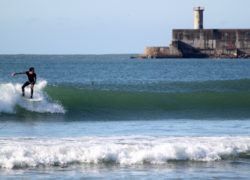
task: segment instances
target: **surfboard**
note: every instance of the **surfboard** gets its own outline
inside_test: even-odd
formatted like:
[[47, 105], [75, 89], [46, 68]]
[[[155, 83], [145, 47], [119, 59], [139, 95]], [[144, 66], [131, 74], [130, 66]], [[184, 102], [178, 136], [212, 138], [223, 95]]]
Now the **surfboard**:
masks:
[[24, 100], [32, 102], [41, 102], [42, 100], [42, 98], [34, 98], [30, 99], [32, 98], [23, 97]]

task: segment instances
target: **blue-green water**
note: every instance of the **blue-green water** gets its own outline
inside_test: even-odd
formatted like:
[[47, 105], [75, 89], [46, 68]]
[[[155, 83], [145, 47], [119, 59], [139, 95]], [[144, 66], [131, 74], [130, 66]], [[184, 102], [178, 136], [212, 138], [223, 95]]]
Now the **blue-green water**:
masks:
[[[226, 59], [159, 59], [146, 60], [130, 59], [128, 55], [82, 56], [27, 56], [23, 55], [9, 56], [1, 55], [0, 60], [0, 172], [1, 179], [15, 179], [19, 178], [42, 179], [188, 179], [248, 179], [250, 175], [249, 171], [250, 165], [249, 157], [250, 147], [250, 60]], [[38, 77], [38, 81], [35, 86], [34, 98], [43, 98], [42, 102], [31, 102], [24, 100], [21, 96], [21, 85], [27, 80], [23, 74], [11, 78], [11, 73], [25, 71], [33, 65]], [[29, 96], [29, 87], [25, 94]]]

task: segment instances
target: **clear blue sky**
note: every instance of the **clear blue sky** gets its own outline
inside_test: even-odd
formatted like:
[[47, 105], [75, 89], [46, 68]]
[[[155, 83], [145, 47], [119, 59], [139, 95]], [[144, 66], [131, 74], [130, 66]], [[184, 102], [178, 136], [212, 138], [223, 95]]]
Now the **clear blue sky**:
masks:
[[193, 6], [205, 6], [204, 19], [204, 28], [250, 28], [250, 20], [249, 16], [250, 0], [0, 0], [0, 53], [4, 54], [98, 54], [121, 53], [143, 53], [145, 46], [168, 46], [171, 40], [171, 30], [174, 28], [193, 28]]

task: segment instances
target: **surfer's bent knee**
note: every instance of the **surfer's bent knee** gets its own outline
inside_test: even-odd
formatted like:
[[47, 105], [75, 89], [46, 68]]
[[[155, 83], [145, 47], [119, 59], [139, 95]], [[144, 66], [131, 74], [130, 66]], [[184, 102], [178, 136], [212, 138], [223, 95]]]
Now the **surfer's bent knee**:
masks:
[[31, 89], [33, 89], [35, 84], [33, 83], [31, 83]]

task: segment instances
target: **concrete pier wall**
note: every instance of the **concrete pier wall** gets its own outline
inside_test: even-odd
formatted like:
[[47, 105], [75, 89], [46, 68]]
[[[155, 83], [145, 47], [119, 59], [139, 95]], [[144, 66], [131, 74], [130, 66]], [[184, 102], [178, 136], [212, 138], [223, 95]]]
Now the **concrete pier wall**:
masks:
[[193, 29], [195, 30], [187, 29], [174, 29], [172, 32], [172, 41], [169, 47], [146, 47], [144, 54], [138, 57], [145, 58], [178, 58], [182, 57], [187, 58], [196, 58], [213, 57], [220, 58], [218, 57], [229, 58], [235, 58], [239, 57], [250, 58], [250, 29]]
[[188, 30], [182, 30], [174, 29], [172, 33], [172, 40], [174, 41], [178, 40], [188, 44], [194, 47], [194, 48], [203, 49], [223, 49], [228, 48], [233, 49], [237, 48], [238, 49], [250, 49], [250, 29], [210, 29]]
[[162, 58], [166, 57], [166, 55], [170, 58], [178, 58], [182, 57], [182, 53], [177, 49], [179, 48], [172, 46], [168, 46], [170, 47], [146, 47], [145, 50], [144, 55], [148, 58]]

